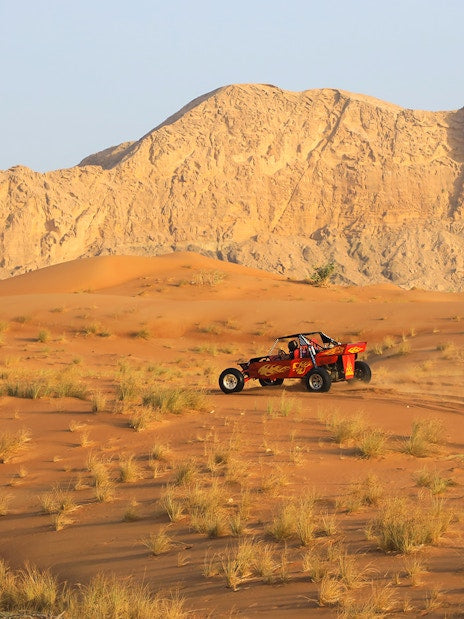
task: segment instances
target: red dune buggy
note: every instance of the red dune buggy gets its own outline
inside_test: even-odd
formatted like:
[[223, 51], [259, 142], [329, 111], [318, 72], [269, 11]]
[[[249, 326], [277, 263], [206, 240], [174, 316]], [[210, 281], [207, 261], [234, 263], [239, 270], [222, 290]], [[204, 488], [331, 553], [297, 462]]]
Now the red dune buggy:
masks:
[[[313, 392], [326, 392], [330, 390], [332, 382], [344, 381], [353, 379], [368, 383], [371, 379], [371, 369], [367, 363], [357, 359], [358, 354], [366, 350], [367, 342], [340, 343], [322, 332], [300, 333], [277, 338], [267, 355], [250, 359], [249, 361], [239, 363], [241, 370], [234, 368], [224, 369], [219, 378], [219, 386], [225, 394], [240, 392], [249, 379], [257, 379], [262, 386], [277, 386], [282, 384], [285, 379], [302, 379], [307, 389]], [[282, 345], [286, 346], [287, 350], [282, 349]]]

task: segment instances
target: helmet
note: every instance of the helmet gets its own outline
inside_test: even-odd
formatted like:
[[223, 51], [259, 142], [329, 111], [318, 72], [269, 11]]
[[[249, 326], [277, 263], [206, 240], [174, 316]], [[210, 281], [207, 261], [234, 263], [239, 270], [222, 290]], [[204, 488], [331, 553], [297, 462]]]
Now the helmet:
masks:
[[298, 347], [298, 342], [295, 340], [291, 340], [290, 342], [289, 340], [288, 347], [290, 353], [294, 352]]

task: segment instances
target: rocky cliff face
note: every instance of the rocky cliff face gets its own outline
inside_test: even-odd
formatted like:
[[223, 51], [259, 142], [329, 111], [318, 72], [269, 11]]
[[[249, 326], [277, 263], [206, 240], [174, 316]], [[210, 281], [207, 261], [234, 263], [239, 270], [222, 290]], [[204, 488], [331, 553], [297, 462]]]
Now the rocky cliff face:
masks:
[[76, 258], [108, 253], [149, 255], [188, 249], [295, 277], [305, 277], [317, 266], [334, 260], [340, 282], [362, 284], [387, 280], [406, 287], [464, 290], [464, 110], [437, 113], [409, 110], [365, 96], [327, 89], [294, 93], [263, 85], [224, 87], [195, 100], [138, 141], [111, 148], [86, 158], [75, 168], [40, 174], [19, 166], [0, 173], [0, 273], [1, 277]]

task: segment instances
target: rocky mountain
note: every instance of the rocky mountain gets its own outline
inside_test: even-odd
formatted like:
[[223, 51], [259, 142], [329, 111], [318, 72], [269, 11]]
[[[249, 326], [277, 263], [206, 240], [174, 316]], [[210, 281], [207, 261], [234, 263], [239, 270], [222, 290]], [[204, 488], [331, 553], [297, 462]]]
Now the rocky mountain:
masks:
[[0, 277], [4, 277], [76, 258], [106, 254], [154, 255], [186, 249], [299, 278], [310, 275], [316, 266], [335, 261], [338, 282], [361, 284], [388, 281], [402, 286], [464, 291], [464, 108], [457, 111], [431, 112], [409, 110], [366, 96], [330, 89], [290, 92], [268, 85], [231, 85], [199, 97], [137, 141], [116, 146], [90, 156], [75, 167], [41, 174], [21, 166], [0, 173]]

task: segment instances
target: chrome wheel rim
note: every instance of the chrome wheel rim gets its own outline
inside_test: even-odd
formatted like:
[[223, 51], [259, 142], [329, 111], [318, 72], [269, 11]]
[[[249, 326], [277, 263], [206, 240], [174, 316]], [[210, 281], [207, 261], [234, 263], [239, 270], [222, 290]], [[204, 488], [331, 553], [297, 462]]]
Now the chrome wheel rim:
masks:
[[322, 388], [323, 384], [323, 380], [321, 375], [319, 374], [314, 374], [309, 377], [309, 383], [312, 389], [315, 390], [319, 390]]
[[233, 374], [226, 374], [223, 378], [223, 383], [226, 388], [231, 391], [235, 389], [237, 387], [238, 383], [238, 378]]

